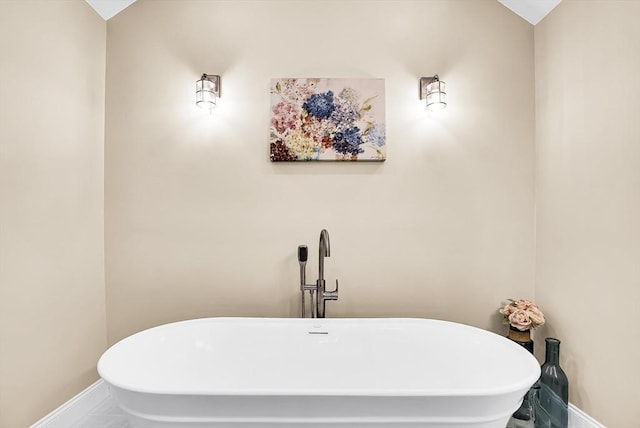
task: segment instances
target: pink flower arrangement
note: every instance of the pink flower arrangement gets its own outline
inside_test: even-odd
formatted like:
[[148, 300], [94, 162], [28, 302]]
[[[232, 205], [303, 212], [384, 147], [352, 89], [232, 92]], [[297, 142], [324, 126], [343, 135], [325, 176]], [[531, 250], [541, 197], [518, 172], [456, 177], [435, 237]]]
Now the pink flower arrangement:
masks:
[[530, 301], [522, 299], [515, 300], [509, 299], [507, 303], [502, 306], [499, 310], [511, 327], [521, 331], [526, 331], [535, 328], [544, 324], [545, 322], [544, 314], [539, 310], [538, 306]]

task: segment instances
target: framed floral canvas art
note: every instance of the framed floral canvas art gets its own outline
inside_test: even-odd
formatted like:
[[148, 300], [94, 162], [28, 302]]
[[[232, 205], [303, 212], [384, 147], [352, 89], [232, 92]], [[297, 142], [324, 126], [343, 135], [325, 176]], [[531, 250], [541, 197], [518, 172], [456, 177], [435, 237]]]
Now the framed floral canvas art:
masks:
[[270, 157], [272, 161], [384, 161], [386, 157], [385, 116], [385, 92], [383, 79], [302, 78], [272, 79], [271, 93]]

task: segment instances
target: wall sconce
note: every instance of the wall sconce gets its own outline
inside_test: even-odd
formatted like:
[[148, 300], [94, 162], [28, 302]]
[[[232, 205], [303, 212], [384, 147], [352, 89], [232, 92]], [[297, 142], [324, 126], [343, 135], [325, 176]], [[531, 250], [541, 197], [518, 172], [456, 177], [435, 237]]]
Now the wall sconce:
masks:
[[211, 110], [216, 107], [218, 97], [220, 97], [220, 75], [210, 75], [205, 73], [201, 77], [201, 79], [196, 82], [196, 105], [199, 107]]
[[432, 111], [440, 110], [446, 108], [446, 99], [445, 82], [439, 80], [438, 74], [430, 77], [420, 77], [420, 100], [426, 99], [426, 106], [427, 110]]

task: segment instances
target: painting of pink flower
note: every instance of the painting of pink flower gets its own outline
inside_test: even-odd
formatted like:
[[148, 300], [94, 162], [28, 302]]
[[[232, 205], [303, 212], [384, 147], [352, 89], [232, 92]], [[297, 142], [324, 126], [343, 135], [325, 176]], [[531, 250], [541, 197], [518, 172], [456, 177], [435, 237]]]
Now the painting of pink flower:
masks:
[[278, 132], [282, 134], [288, 129], [295, 129], [299, 127], [298, 122], [300, 119], [300, 109], [295, 104], [282, 101], [272, 107], [272, 115], [271, 124]]
[[383, 79], [330, 79], [308, 78], [273, 79], [271, 87], [270, 156], [272, 161], [384, 161], [386, 156], [385, 114], [384, 105], [385, 96]]

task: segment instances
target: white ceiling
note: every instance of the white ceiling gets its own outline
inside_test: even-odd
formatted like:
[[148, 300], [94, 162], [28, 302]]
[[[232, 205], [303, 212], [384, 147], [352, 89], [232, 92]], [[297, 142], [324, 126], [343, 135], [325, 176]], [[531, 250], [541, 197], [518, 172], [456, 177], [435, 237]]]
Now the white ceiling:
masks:
[[554, 8], [559, 4], [561, 0], [497, 0], [502, 4], [535, 26], [539, 22]]
[[[497, 0], [502, 4], [529, 22], [534, 25], [544, 18], [553, 8], [559, 4], [561, 0]], [[86, 0], [106, 21], [137, 0]]]
[[86, 0], [88, 4], [92, 6], [98, 13], [103, 19], [107, 20], [114, 16], [118, 13], [123, 10], [131, 4], [137, 0]]

